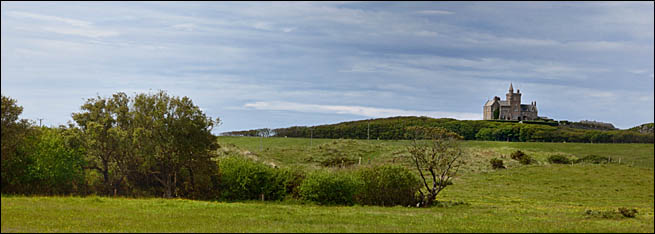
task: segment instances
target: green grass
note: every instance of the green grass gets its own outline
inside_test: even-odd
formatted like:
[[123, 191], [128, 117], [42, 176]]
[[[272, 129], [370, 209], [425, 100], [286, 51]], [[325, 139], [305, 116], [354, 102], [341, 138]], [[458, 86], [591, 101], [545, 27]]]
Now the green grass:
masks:
[[[530, 166], [465, 176], [457, 183], [446, 189], [439, 199], [443, 201], [460, 201], [468, 204], [449, 207], [419, 208], [358, 206], [319, 206], [291, 201], [283, 202], [241, 202], [231, 203], [183, 200], [110, 198], [94, 197], [2, 197], [2, 232], [653, 232], [653, 169], [635, 168], [619, 165], [548, 165], [544, 166]], [[585, 210], [607, 211], [614, 210], [620, 207], [636, 208], [639, 212], [636, 218], [607, 219], [585, 216]]]
[[[226, 148], [235, 147], [249, 152], [256, 157], [280, 165], [291, 165], [302, 164], [310, 166], [318, 165], [307, 160], [308, 158], [315, 157], [324, 153], [324, 145], [337, 144], [342, 147], [342, 151], [360, 154], [364, 151], [362, 158], [362, 164], [376, 164], [397, 163], [401, 161], [400, 157], [406, 152], [406, 147], [412, 142], [405, 140], [346, 140], [324, 139], [290, 138], [282, 138], [272, 137], [268, 138], [248, 137], [219, 137], [219, 143]], [[617, 162], [620, 160], [622, 164], [646, 168], [654, 168], [654, 144], [603, 144], [569, 143], [519, 142], [473, 141], [463, 141], [462, 145], [468, 152], [469, 170], [476, 172], [489, 170], [489, 159], [496, 157], [501, 158], [505, 157], [511, 166], [519, 165], [508, 160], [512, 151], [521, 150], [544, 164], [550, 155], [561, 154], [579, 158], [591, 154], [610, 157]]]
[[[654, 189], [653, 144], [589, 144], [567, 143], [530, 143], [467, 141], [462, 144], [467, 152], [466, 164], [456, 180], [439, 195], [438, 200], [445, 202], [462, 202], [467, 204], [448, 207], [419, 208], [360, 206], [319, 206], [294, 200], [279, 202], [237, 202], [233, 203], [169, 199], [139, 199], [92, 197], [40, 197], [2, 196], [2, 232], [648, 232], [653, 233]], [[404, 163], [402, 156], [409, 141], [346, 140], [318, 139], [288, 138], [219, 137], [223, 152], [236, 153], [281, 166], [298, 165], [319, 168], [317, 161], [307, 160], [331, 153], [362, 156], [362, 164]], [[621, 158], [622, 163], [561, 165], [546, 163], [546, 157], [555, 153], [576, 157], [592, 154]], [[585, 215], [586, 210], [606, 212], [615, 211], [621, 207], [638, 209], [637, 218], [605, 218]], [[519, 149], [538, 160], [535, 165], [524, 166], [509, 158], [509, 153]], [[488, 160], [495, 157], [502, 158], [509, 169], [491, 170]]]

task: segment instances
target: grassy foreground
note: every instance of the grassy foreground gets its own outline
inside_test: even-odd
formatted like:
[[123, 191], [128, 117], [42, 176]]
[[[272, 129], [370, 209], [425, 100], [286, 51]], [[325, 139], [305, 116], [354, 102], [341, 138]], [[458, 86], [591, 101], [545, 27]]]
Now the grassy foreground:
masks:
[[[520, 143], [467, 141], [462, 144], [469, 154], [466, 167], [452, 185], [436, 198], [446, 206], [426, 208], [359, 206], [319, 206], [294, 200], [279, 202], [236, 202], [232, 203], [170, 199], [140, 199], [93, 197], [41, 197], [1, 196], [2, 232], [650, 232], [654, 231], [654, 195], [653, 144]], [[268, 138], [236, 137], [220, 137], [219, 141], [223, 148], [281, 166], [298, 165], [317, 167], [309, 158], [333, 151], [362, 156], [362, 164], [402, 163], [398, 158], [409, 141], [337, 141], [329, 139]], [[565, 165], [549, 164], [544, 160], [552, 154], [565, 154], [573, 157], [595, 154], [622, 159], [622, 164], [581, 164]], [[519, 148], [539, 161], [536, 165], [520, 165], [505, 157]], [[621, 207], [638, 209], [636, 218], [625, 218], [620, 215], [609, 217], [585, 214], [587, 210], [615, 213]], [[509, 169], [496, 171], [489, 168], [488, 160], [493, 157], [504, 158]]]
[[[300, 203], [296, 201], [231, 203], [183, 200], [110, 198], [94, 197], [2, 197], [2, 232], [653, 232], [653, 169], [637, 168], [620, 165], [550, 165], [546, 166], [531, 166], [466, 176], [443, 192], [440, 201], [463, 202], [467, 204], [442, 207], [424, 208], [356, 206], [320, 206]], [[606, 218], [586, 215], [585, 210], [604, 211], [615, 211], [619, 207], [636, 208], [639, 212], [636, 218]]]

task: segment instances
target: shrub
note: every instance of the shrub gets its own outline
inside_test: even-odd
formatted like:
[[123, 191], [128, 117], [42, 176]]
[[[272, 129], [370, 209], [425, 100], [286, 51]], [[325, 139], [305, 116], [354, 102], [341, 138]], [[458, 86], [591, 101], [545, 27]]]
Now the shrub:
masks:
[[611, 211], [600, 211], [588, 210], [584, 213], [589, 217], [601, 218], [610, 219], [631, 218], [637, 217], [636, 216], [637, 212], [638, 213], [636, 209], [632, 208], [632, 209], [628, 208], [620, 207], [622, 208], [618, 208], [618, 211], [614, 210], [615, 211], [609, 210]]
[[510, 155], [511, 158], [518, 161], [522, 164], [524, 165], [528, 165], [535, 161], [528, 155], [519, 150], [517, 150]]
[[363, 168], [357, 171], [357, 177], [362, 184], [360, 189], [356, 196], [356, 200], [359, 204], [370, 205], [392, 206], [399, 205], [406, 206], [416, 204], [415, 196], [421, 185], [418, 177], [409, 170], [401, 166], [384, 165], [382, 166]]
[[358, 161], [352, 158], [345, 156], [333, 156], [325, 159], [320, 162], [321, 165], [325, 167], [338, 167], [342, 168], [344, 167], [353, 165], [357, 163]]
[[299, 190], [300, 186], [306, 177], [306, 172], [302, 168], [298, 167], [292, 167], [288, 168], [283, 168], [280, 172], [283, 179], [286, 192], [287, 195], [296, 198], [300, 198], [300, 192]]
[[636, 217], [637, 212], [638, 213], [636, 209], [632, 208], [633, 209], [626, 208], [620, 207], [622, 208], [618, 208], [619, 212], [625, 217], [629, 218], [633, 218]]
[[490, 163], [493, 169], [505, 169], [506, 167], [504, 165], [503, 160], [496, 158], [492, 158], [491, 160], [490, 158]]
[[246, 158], [230, 156], [220, 159], [219, 164], [219, 187], [221, 191], [221, 198], [229, 200], [259, 200], [263, 194], [265, 200], [281, 200], [284, 196], [286, 191], [283, 173], [278, 170]]
[[563, 155], [553, 155], [548, 158], [548, 162], [552, 164], [571, 164], [572, 161], [567, 157]]
[[351, 174], [331, 172], [327, 171], [316, 171], [309, 174], [302, 183], [299, 189], [301, 198], [305, 200], [311, 201], [326, 205], [334, 205], [338, 204], [347, 205], [354, 205], [354, 197], [360, 185]]
[[590, 163], [595, 164], [608, 163], [609, 159], [609, 157], [600, 156], [596, 155], [587, 155], [575, 161], [577, 163]]
[[12, 178], [10, 180], [14, 192], [26, 194], [69, 194], [84, 191], [84, 149], [78, 143], [69, 130], [56, 128], [41, 127], [35, 130], [20, 143], [17, 148], [16, 162], [3, 162], [3, 167], [5, 163], [10, 168], [16, 168]]
[[518, 161], [525, 156], [525, 153], [521, 152], [523, 151], [518, 150], [514, 152], [509, 156], [513, 159]]

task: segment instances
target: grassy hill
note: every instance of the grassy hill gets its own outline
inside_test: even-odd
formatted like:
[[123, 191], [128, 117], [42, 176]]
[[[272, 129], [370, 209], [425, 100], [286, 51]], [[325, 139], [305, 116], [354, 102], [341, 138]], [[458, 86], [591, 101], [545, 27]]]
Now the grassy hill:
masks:
[[[288, 138], [270, 137], [266, 138], [252, 137], [219, 137], [219, 143], [223, 146], [223, 150], [237, 150], [273, 163], [277, 165], [285, 165], [300, 164], [308, 166], [318, 165], [307, 159], [320, 156], [326, 150], [331, 149], [343, 154], [362, 156], [362, 164], [374, 164], [393, 163], [400, 160], [405, 151], [407, 145], [412, 143], [408, 140], [359, 140], [327, 139]], [[608, 144], [530, 142], [467, 141], [463, 141], [462, 145], [468, 152], [470, 164], [471, 169], [478, 171], [484, 171], [491, 170], [488, 163], [489, 159], [506, 157], [511, 167], [513, 162], [509, 160], [509, 154], [517, 150], [525, 152], [544, 164], [550, 155], [561, 154], [579, 158], [590, 154], [610, 157], [617, 162], [620, 160], [622, 164], [645, 168], [654, 168], [654, 162], [653, 158], [654, 150], [653, 144]]]
[[[652, 133], [626, 130], [616, 130], [611, 124], [587, 121], [576, 122], [562, 121], [520, 121], [459, 120], [447, 118], [438, 119], [427, 117], [404, 116], [345, 122], [314, 126], [296, 126], [285, 128], [272, 129], [276, 136], [283, 137], [325, 138], [401, 140], [413, 139], [407, 128], [417, 126], [442, 128], [458, 134], [467, 140], [487, 140], [521, 142], [571, 142], [594, 143], [654, 143], [654, 137]], [[256, 129], [252, 130], [237, 131], [222, 133], [223, 136], [259, 136], [262, 130], [271, 130], [269, 129]]]

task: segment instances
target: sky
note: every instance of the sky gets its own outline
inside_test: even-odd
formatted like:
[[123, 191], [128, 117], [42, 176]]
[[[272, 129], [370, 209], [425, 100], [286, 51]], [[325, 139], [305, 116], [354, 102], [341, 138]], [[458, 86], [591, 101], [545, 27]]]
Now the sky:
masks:
[[510, 84], [521, 91], [524, 105], [536, 101], [540, 116], [569, 121], [591, 120], [609, 122], [622, 129], [654, 121], [654, 2], [1, 2], [1, 94], [15, 99], [24, 109], [22, 117], [51, 126], [66, 124], [87, 98], [124, 92], [130, 95], [166, 90], [169, 95], [190, 97], [209, 116], [221, 119], [222, 123], [213, 133], [239, 130], [317, 125], [393, 116], [427, 116], [437, 118], [482, 119], [482, 105], [496, 95], [504, 99]]

